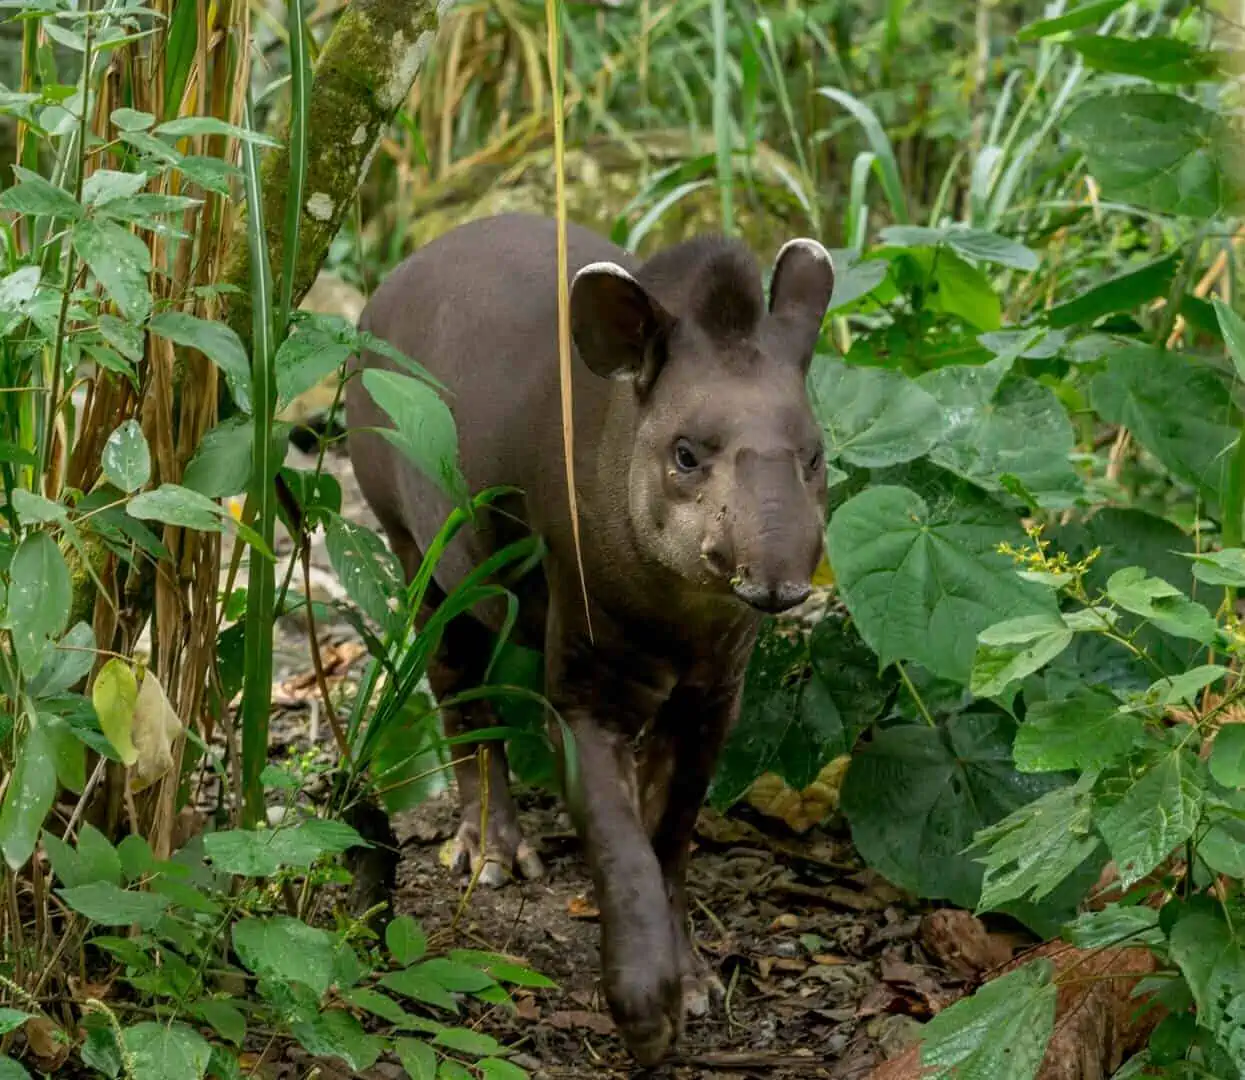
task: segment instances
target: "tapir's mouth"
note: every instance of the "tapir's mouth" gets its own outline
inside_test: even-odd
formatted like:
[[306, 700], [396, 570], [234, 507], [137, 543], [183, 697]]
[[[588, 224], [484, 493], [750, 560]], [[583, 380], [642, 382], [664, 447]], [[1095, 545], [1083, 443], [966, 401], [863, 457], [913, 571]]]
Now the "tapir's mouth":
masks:
[[733, 590], [736, 596], [755, 609], [766, 614], [779, 614], [796, 607], [805, 601], [811, 594], [811, 583], [798, 581], [784, 582], [767, 585], [748, 580], [740, 580], [733, 583]]

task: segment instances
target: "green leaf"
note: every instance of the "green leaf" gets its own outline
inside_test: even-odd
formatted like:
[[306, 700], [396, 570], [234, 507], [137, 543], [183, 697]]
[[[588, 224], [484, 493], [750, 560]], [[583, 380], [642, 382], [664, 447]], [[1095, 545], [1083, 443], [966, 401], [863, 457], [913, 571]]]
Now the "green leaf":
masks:
[[232, 935], [235, 948], [243, 964], [254, 973], [273, 980], [298, 982], [308, 987], [319, 996], [324, 994], [332, 981], [335, 947], [332, 935], [288, 916], [275, 916], [268, 918], [246, 918], [235, 924]]
[[1245, 380], [1245, 319], [1221, 300], [1215, 297], [1213, 304], [1222, 336], [1239, 378]]
[[1237, 879], [1245, 877], [1245, 821], [1239, 817], [1236, 808], [1226, 814], [1213, 806], [1208, 813], [1206, 820], [1208, 826], [1196, 844], [1196, 854], [1212, 872], [1224, 874]]
[[473, 1080], [471, 1072], [466, 1066], [447, 1057], [441, 1062], [438, 1072], [438, 1080]]
[[515, 963], [502, 955], [483, 951], [458, 949], [450, 952], [447, 958], [458, 963], [476, 964], [496, 980], [521, 987], [552, 989], [558, 987], [555, 982], [542, 974]]
[[921, 1066], [934, 1070], [924, 1074], [928, 1080], [987, 1078], [994, 1080], [1032, 1080], [1037, 1075], [1053, 1031], [1057, 993], [1051, 962], [1043, 957], [986, 983], [977, 992], [935, 1015], [923, 1028], [920, 1055]]
[[1213, 741], [1211, 754], [1208, 765], [1211, 775], [1216, 782], [1230, 788], [1245, 787], [1245, 725], [1237, 723], [1229, 723], [1220, 728]]
[[953, 716], [938, 729], [919, 724], [890, 727], [876, 732], [871, 742], [853, 757], [841, 789], [841, 808], [850, 825], [854, 843], [869, 865], [900, 887], [932, 899], [948, 899], [960, 906], [974, 907], [978, 900], [983, 867], [963, 853], [978, 830], [1003, 818], [1060, 784], [1052, 778], [1025, 776], [1011, 766], [1012, 721], [998, 714], [963, 713]]
[[219, 135], [260, 146], [274, 148], [280, 145], [276, 140], [265, 134], [231, 124], [212, 116], [185, 116], [170, 120], [160, 124], [154, 129], [155, 134], [178, 138], [188, 136]]
[[208, 834], [204, 838], [204, 850], [216, 869], [222, 872], [251, 877], [267, 877], [282, 867], [308, 869], [317, 858], [327, 854], [335, 854], [366, 843], [356, 830], [342, 822], [322, 819], [310, 819], [284, 828], [251, 830], [235, 829]]
[[73, 247], [126, 318], [136, 322], [143, 321], [151, 310], [152, 300], [148, 285], [148, 276], [152, 270], [150, 251], [144, 242], [127, 229], [111, 221], [87, 219], [76, 223], [72, 232]]
[[880, 368], [853, 367], [827, 356], [818, 356], [813, 361], [808, 380], [813, 409], [825, 434], [827, 458], [863, 467], [884, 467], [910, 461], [927, 453], [938, 440], [944, 426], [939, 404], [915, 382], [898, 372]]
[[1209, 498], [1216, 499], [1222, 489], [1229, 449], [1235, 441], [1239, 420], [1223, 380], [1213, 371], [1177, 353], [1138, 345], [1110, 353], [1106, 367], [1091, 383], [1091, 402], [1105, 422], [1123, 425], [1176, 476], [1198, 486]]
[[1128, 203], [1159, 213], [1204, 219], [1233, 214], [1241, 204], [1240, 180], [1242, 173], [1238, 147], [1226, 118], [1178, 94], [1136, 89], [1090, 97], [1073, 108], [1062, 120], [1062, 130], [1082, 146], [1088, 160], [1089, 170], [1101, 186], [1103, 198]]
[[482, 1080], [528, 1080], [529, 1074], [523, 1069], [511, 1062], [497, 1058], [488, 1058], [477, 1062], [476, 1066], [480, 1071]]
[[225, 323], [206, 320], [183, 312], [168, 311], [152, 316], [149, 325], [151, 332], [184, 347], [194, 348], [204, 355], [223, 372], [231, 395], [241, 411], [248, 412], [252, 409], [250, 364], [245, 348], [237, 334]]
[[1120, 712], [1118, 700], [1102, 690], [1083, 688], [1066, 699], [1038, 701], [1029, 707], [1025, 720], [1018, 730], [1014, 746], [1015, 765], [1022, 772], [1054, 772], [1068, 770], [1093, 771], [1100, 770], [1126, 757], [1144, 730], [1144, 719], [1137, 714]]
[[[182, 481], [185, 487], [213, 499], [236, 495], [249, 490], [252, 475], [254, 426], [250, 416], [237, 415], [227, 419], [205, 433], [184, 471]], [[272, 433], [273, 460], [282, 460], [292, 425], [283, 423], [274, 423]]]
[[448, 1027], [441, 1030], [433, 1039], [434, 1044], [474, 1057], [501, 1056], [508, 1052], [494, 1039], [486, 1034], [459, 1027]]
[[745, 795], [754, 780], [763, 773], [774, 771], [798, 791], [808, 786], [826, 762], [851, 751], [860, 734], [882, 715], [894, 680], [879, 678], [876, 658], [842, 618], [826, 617], [808, 635], [792, 634], [789, 629], [772, 623], [763, 629], [749, 660], [739, 718], [727, 741], [716, 768], [710, 795], [712, 806], [723, 810]]
[[1081, 487], [1069, 459], [1075, 447], [1075, 434], [1063, 405], [1053, 391], [1034, 380], [1005, 374], [1012, 361], [1010, 357], [982, 366], [952, 365], [924, 374], [916, 381], [937, 401], [946, 419], [944, 430], [929, 456], [935, 463], [991, 492], [1003, 492], [1005, 474], [1013, 475], [1046, 507], [1069, 507]]
[[117, 352], [130, 361], [137, 363], [143, 359], [145, 334], [141, 328], [114, 315], [104, 314], [99, 316], [99, 328], [102, 336]]
[[141, 131], [150, 128], [154, 123], [155, 118], [152, 114], [126, 107], [113, 109], [110, 115], [111, 123], [121, 131]]
[[1147, 875], [1192, 835], [1200, 816], [1203, 792], [1196, 773], [1179, 752], [1171, 752], [1131, 784], [1119, 800], [1106, 806], [1096, 817], [1096, 824], [1118, 866], [1122, 888], [1126, 889]]
[[1041, 263], [1035, 252], [1018, 242], [990, 231], [959, 226], [940, 228], [897, 225], [881, 229], [880, 238], [884, 244], [902, 247], [938, 246], [945, 244], [961, 255], [974, 260], [1001, 265], [1024, 271], [1035, 271]]
[[115, 848], [100, 831], [88, 823], [84, 823], [79, 831], [77, 852], [79, 865], [83, 877], [81, 882], [88, 884], [101, 881], [120, 887], [123, 875], [120, 858]]
[[1204, 606], [1186, 598], [1181, 591], [1160, 578], [1148, 576], [1141, 567], [1130, 567], [1118, 571], [1112, 575], [1107, 584], [1107, 597], [1120, 607], [1146, 618], [1165, 633], [1209, 644], [1215, 640], [1217, 633], [1217, 622]]
[[154, 856], [146, 839], [139, 834], [127, 834], [116, 847], [122, 866], [124, 876], [127, 882], [132, 882], [153, 872], [155, 868]]
[[1087, 325], [1101, 316], [1121, 312], [1130, 312], [1158, 297], [1167, 295], [1181, 260], [1180, 251], [1155, 260], [1137, 269], [1124, 272], [1050, 309], [1047, 316], [1051, 327], [1062, 328], [1082, 324]]
[[1091, 0], [1089, 2], [1078, 6], [1056, 17], [1039, 20], [1021, 29], [1017, 37], [1019, 41], [1030, 41], [1073, 30], [1096, 25], [1104, 18], [1124, 5], [1129, 0]]
[[205, 998], [192, 1003], [188, 1007], [189, 1013], [212, 1027], [218, 1035], [237, 1046], [241, 1047], [245, 1038], [246, 1030], [246, 1018], [240, 1010], [226, 1000]]
[[1245, 1026], [1241, 1023], [1245, 1009], [1245, 951], [1220, 911], [1208, 901], [1191, 905], [1183, 912], [1171, 929], [1169, 947], [1171, 957], [1183, 973], [1196, 1005], [1198, 1024], [1215, 1034], [1220, 1045], [1230, 1056], [1237, 1069], [1245, 1068]]
[[77, 220], [83, 216], [83, 210], [70, 193], [46, 180], [37, 173], [19, 166], [12, 166], [19, 183], [0, 193], [0, 208], [27, 215], [49, 215]]
[[291, 1027], [292, 1033], [309, 1053], [316, 1056], [334, 1056], [342, 1058], [356, 1074], [366, 1071], [376, 1062], [383, 1048], [382, 1041], [365, 1032], [355, 1017], [345, 1011], [333, 1009], [322, 1011], [313, 1021], [294, 1023]]
[[929, 294], [925, 298], [925, 305], [928, 310], [957, 316], [979, 331], [995, 331], [1001, 326], [1001, 302], [983, 271], [968, 263], [952, 252], [944, 249], [931, 258], [932, 283]]
[[441, 396], [424, 381], [395, 372], [370, 367], [362, 375], [363, 384], [375, 403], [394, 423], [394, 429], [379, 429], [379, 433], [401, 450], [422, 473], [452, 499], [461, 500], [465, 495], [465, 482], [458, 467], [458, 438], [453, 416]]
[[427, 937], [419, 923], [411, 917], [404, 915], [391, 920], [385, 928], [385, 944], [397, 965], [405, 967], [421, 959], [427, 951]]
[[1223, 77], [1220, 59], [1215, 53], [1205, 51], [1178, 39], [1156, 35], [1135, 39], [1109, 35], [1087, 35], [1074, 38], [1068, 43], [1092, 69], [1141, 77], [1153, 83], [1174, 83], [1185, 84], [1217, 80]]
[[56, 892], [68, 906], [92, 922], [105, 926], [127, 926], [134, 922], [146, 929], [153, 927], [162, 917], [169, 903], [167, 898], [153, 893], [122, 889], [109, 882], [98, 881], [61, 889]]
[[181, 1023], [143, 1022], [126, 1029], [123, 1034], [133, 1080], [201, 1080], [206, 1074], [212, 1048], [195, 1030]]
[[417, 966], [385, 974], [379, 981], [381, 986], [417, 1001], [453, 1012], [458, 1012], [458, 1005], [452, 994], [437, 981]]
[[130, 500], [126, 508], [130, 515], [140, 520], [153, 520], [172, 525], [204, 531], [221, 531], [224, 519], [229, 513], [217, 503], [201, 494], [178, 485], [166, 483], [155, 489], [144, 492]]
[[1127, 906], [1112, 902], [1100, 911], [1084, 911], [1062, 929], [1064, 938], [1076, 947], [1084, 949], [1100, 949], [1126, 942], [1130, 945], [1161, 946], [1165, 938], [1159, 927], [1159, 911], [1145, 905]]
[[0, 1056], [0, 1080], [31, 1080], [29, 1072], [18, 1062], [6, 1056]]
[[145, 187], [149, 178], [145, 172], [134, 173], [104, 169], [97, 169], [83, 182], [82, 197], [83, 201], [87, 206], [94, 207], [134, 195]]
[[96, 1070], [112, 1080], [121, 1075], [123, 1065], [121, 1044], [108, 1019], [100, 1012], [88, 1012], [82, 1018], [81, 1025], [85, 1031], [85, 1037], [79, 1051], [83, 1064]]
[[1036, 902], [1045, 898], [1076, 872], [1100, 846], [1100, 840], [1091, 831], [1092, 807], [1087, 784], [1079, 784], [1051, 791], [1014, 811], [1001, 821], [979, 832], [969, 850], [985, 852], [975, 858], [985, 867], [978, 913], [1027, 897]]
[[1207, 664], [1197, 666], [1177, 675], [1160, 679], [1153, 683], [1143, 694], [1141, 700], [1143, 704], [1164, 707], [1185, 703], [1194, 706], [1198, 695], [1202, 690], [1218, 681], [1228, 673], [1228, 669], [1220, 665]]
[[1236, 588], [1245, 587], [1245, 549], [1231, 548], [1212, 552], [1189, 553], [1187, 557], [1193, 560], [1193, 576], [1206, 584]]
[[102, 454], [102, 468], [105, 478], [127, 494], [144, 486], [151, 477], [151, 461], [149, 448], [141, 428], [135, 420], [125, 420], [108, 438]]
[[68, 510], [63, 504], [48, 499], [41, 495], [23, 488], [17, 488], [12, 491], [11, 504], [23, 524], [57, 523], [63, 525], [68, 522]]
[[351, 345], [341, 341], [317, 324], [296, 326], [292, 333], [281, 343], [275, 358], [275, 372], [277, 388], [277, 408], [281, 409], [340, 369], [354, 351]]
[[474, 966], [454, 962], [445, 958], [438, 957], [419, 964], [415, 970], [433, 979], [448, 991], [472, 993], [486, 989], [496, 984], [491, 976]]
[[325, 542], [330, 562], [348, 596], [361, 611], [383, 629], [388, 629], [395, 624], [399, 601], [405, 592], [405, 577], [396, 558], [376, 533], [364, 526], [355, 524], [336, 514], [326, 514], [324, 518]]
[[48, 533], [39, 531], [27, 535], [17, 549], [9, 568], [8, 606], [3, 624], [9, 629], [20, 670], [28, 678], [35, 676], [47, 660], [55, 639], [66, 629], [72, 598], [72, 585], [68, 568], [59, 547]]
[[437, 1068], [437, 1057], [435, 1052], [425, 1041], [406, 1038], [394, 1040], [394, 1049], [404, 1070], [412, 1080], [435, 1080]]
[[1001, 622], [982, 631], [979, 635], [970, 684], [970, 691], [977, 697], [1001, 697], [1009, 687], [1042, 668], [1072, 643], [1073, 633], [1057, 613], [1046, 612]]
[[1050, 590], [1018, 580], [1010, 560], [994, 551], [999, 542], [1021, 542], [1015, 519], [993, 504], [946, 498], [933, 505], [906, 488], [881, 484], [856, 495], [836, 511], [827, 530], [827, 548], [838, 586], [863, 638], [884, 665], [900, 660], [916, 661], [938, 676], [968, 684], [978, 632], [1006, 618], [1056, 610]]
[[0, 849], [10, 869], [17, 872], [27, 861], [33, 852], [44, 820], [51, 807], [56, 791], [54, 748], [44, 725], [36, 721], [28, 729], [16, 751], [16, 759], [0, 807]]
[[133, 671], [123, 658], [112, 657], [105, 663], [96, 676], [92, 689], [92, 701], [103, 733], [124, 764], [132, 765], [138, 760], [138, 753], [132, 741], [132, 735], [138, 696], [138, 683]]
[[75, 729], [63, 718], [53, 714], [39, 713], [39, 723], [44, 726], [53, 749], [56, 775], [59, 783], [76, 794], [81, 794], [86, 784], [85, 761], [85, 746]]
[[363, 988], [355, 988], [339, 992], [341, 999], [352, 1006], [377, 1016], [398, 1027], [408, 1026], [413, 1018], [395, 1002], [390, 998], [375, 991]]
[[35, 1018], [36, 1014], [25, 1012], [17, 1009], [6, 1007], [0, 1007], [0, 1035], [5, 1035], [20, 1028], [29, 1019]]

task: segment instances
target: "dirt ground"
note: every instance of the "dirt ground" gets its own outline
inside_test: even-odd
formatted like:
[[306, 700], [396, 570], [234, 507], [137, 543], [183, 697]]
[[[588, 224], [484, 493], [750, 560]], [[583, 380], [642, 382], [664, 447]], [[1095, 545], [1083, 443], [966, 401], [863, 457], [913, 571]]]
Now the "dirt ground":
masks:
[[[518, 791], [523, 827], [543, 859], [547, 874], [537, 882], [513, 882], [498, 891], [480, 887], [463, 906], [464, 882], [445, 868], [440, 855], [457, 822], [452, 789], [393, 822], [402, 846], [396, 909], [420, 919], [438, 947], [484, 948], [514, 955], [557, 982], [558, 989], [518, 993], [516, 1015], [475, 1002], [465, 1014], [469, 1022], [515, 1049], [513, 1060], [539, 1079], [642, 1075], [678, 1078], [864, 1078], [873, 1066], [913, 1042], [920, 1023], [961, 994], [965, 977], [934, 959], [923, 944], [922, 907], [861, 865], [842, 822], [834, 819], [802, 836], [744, 806], [725, 816], [702, 811], [690, 873], [694, 942], [727, 987], [726, 1003], [708, 1018], [690, 1022], [674, 1058], [649, 1074], [635, 1069], [611, 1023], [597, 980], [599, 927], [580, 847], [555, 799], [540, 791]], [[286, 710], [274, 722], [274, 751], [316, 743], [330, 749], [311, 691], [306, 631], [291, 618], [278, 623], [278, 701]], [[373, 525], [343, 456], [333, 453], [327, 465], [343, 484], [345, 515]], [[313, 545], [314, 590], [341, 595], [322, 545]], [[347, 626], [324, 626], [319, 642], [349, 658], [359, 651]], [[291, 447], [288, 465], [308, 468], [314, 460]], [[395, 1065], [380, 1064], [368, 1077], [402, 1076]], [[319, 1059], [322, 1080], [344, 1075]], [[306, 1075], [307, 1060], [294, 1051], [295, 1075]]]

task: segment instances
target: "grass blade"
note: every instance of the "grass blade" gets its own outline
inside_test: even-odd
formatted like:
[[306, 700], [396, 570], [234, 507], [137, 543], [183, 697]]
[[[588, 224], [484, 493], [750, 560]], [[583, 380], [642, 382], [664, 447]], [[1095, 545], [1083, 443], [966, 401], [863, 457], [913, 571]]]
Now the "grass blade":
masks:
[[291, 99], [289, 129], [289, 147], [290, 157], [283, 243], [280, 300], [276, 329], [277, 338], [283, 337], [289, 321], [299, 249], [301, 218], [307, 174], [307, 119], [310, 107], [311, 71], [304, 17], [303, 0], [288, 0], [288, 27], [291, 73]]
[[730, 106], [729, 57], [727, 35], [726, 0], [714, 0], [711, 6], [713, 33], [714, 63], [713, 84], [713, 126], [716, 150], [718, 184], [721, 201], [722, 230], [727, 235], [733, 235], [735, 228], [733, 205], [733, 185], [732, 138]]
[[861, 126], [876, 158], [873, 166], [877, 171], [895, 221], [900, 224], [908, 224], [910, 220], [900, 171], [890, 142], [877, 116], [869, 106], [851, 94], [834, 87], [820, 87], [817, 93], [847, 110]]

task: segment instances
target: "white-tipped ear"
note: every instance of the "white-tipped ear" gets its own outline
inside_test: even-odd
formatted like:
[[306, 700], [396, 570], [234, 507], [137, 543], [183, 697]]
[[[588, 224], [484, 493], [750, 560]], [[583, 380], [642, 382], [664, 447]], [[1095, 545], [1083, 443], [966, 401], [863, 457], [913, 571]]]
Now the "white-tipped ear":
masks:
[[817, 241], [809, 238], [798, 238], [785, 243], [776, 257], [773, 271], [770, 296], [770, 311], [790, 326], [799, 362], [805, 366], [810, 361], [825, 314], [832, 297], [835, 280], [833, 260], [825, 247]]
[[629, 271], [616, 263], [605, 261], [587, 264], [575, 274], [571, 283], [571, 329], [576, 348], [587, 367], [598, 376], [649, 382], [656, 376], [655, 357], [660, 351], [652, 348], [670, 323], [670, 317]]

